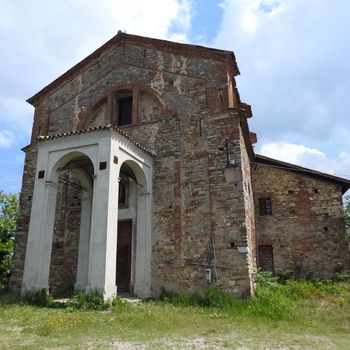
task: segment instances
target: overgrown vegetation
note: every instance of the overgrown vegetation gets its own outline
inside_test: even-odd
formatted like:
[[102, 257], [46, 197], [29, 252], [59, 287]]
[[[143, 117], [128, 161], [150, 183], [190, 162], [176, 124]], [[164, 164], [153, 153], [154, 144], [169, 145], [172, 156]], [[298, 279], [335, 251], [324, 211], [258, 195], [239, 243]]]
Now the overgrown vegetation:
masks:
[[346, 227], [347, 233], [350, 241], [350, 196], [347, 196], [345, 199], [344, 215], [343, 216]]
[[55, 301], [53, 297], [52, 297], [45, 288], [41, 290], [28, 292], [18, 298], [21, 303], [36, 306], [49, 307], [56, 308], [58, 307], [65, 308], [70, 311], [83, 310], [88, 310], [103, 311], [115, 306], [119, 305], [122, 301], [118, 297], [110, 299], [104, 300], [103, 294], [96, 290], [89, 293], [78, 292], [74, 294], [71, 298], [61, 301]]
[[25, 293], [21, 298], [22, 302], [27, 304], [32, 305], [47, 307], [51, 305], [53, 300], [53, 297], [49, 295], [46, 289], [43, 289], [39, 291], [34, 291]]
[[[163, 290], [160, 296], [160, 300], [164, 302], [169, 302], [178, 306], [193, 306], [217, 308], [228, 314], [250, 316], [257, 316], [272, 320], [295, 320], [300, 318], [300, 312], [299, 301], [303, 300], [319, 298], [325, 298], [340, 305], [343, 301], [343, 297], [347, 290], [348, 284], [328, 281], [288, 280], [283, 282], [279, 282], [277, 277], [268, 272], [259, 271], [255, 274], [256, 292], [254, 297], [245, 300], [236, 298], [232, 293], [223, 292], [213, 287], [209, 287], [202, 293], [189, 294], [185, 292], [173, 293]], [[343, 278], [343, 282], [350, 281], [344, 273]]]
[[[54, 348], [94, 348], [105, 349], [114, 348], [143, 349], [192, 348], [202, 349], [245, 348], [253, 349], [270, 348], [348, 349], [350, 342], [350, 281], [335, 282], [287, 280], [282, 283], [268, 273], [259, 272], [256, 276], [257, 290], [255, 297], [244, 300], [237, 299], [230, 293], [224, 293], [212, 287], [195, 294], [162, 292], [160, 300], [150, 300], [140, 303], [130, 304], [117, 298], [106, 302], [97, 291], [88, 295], [81, 293], [76, 294], [68, 305], [58, 308], [48, 300], [46, 291], [41, 291], [35, 295], [28, 296], [25, 303], [8, 294], [0, 294], [0, 348], [23, 348], [27, 349]], [[38, 305], [49, 305], [49, 307], [32, 306], [27, 303]]]
[[14, 194], [8, 193], [8, 194], [0, 190], [0, 287], [7, 285], [10, 273], [10, 269], [12, 258], [13, 252], [14, 240], [16, 228], [16, 220], [18, 208], [18, 196]]
[[[0, 295], [0, 348], [46, 349], [51, 348], [91, 348], [108, 349], [112, 348], [145, 349], [189, 348], [204, 349], [247, 348], [252, 349], [271, 348], [348, 349], [350, 342], [350, 282], [290, 281], [280, 283], [267, 274], [258, 274], [257, 295], [253, 298], [239, 301], [229, 293], [223, 293], [211, 287], [198, 294], [162, 292], [161, 300], [152, 300], [133, 304], [117, 299], [105, 303], [97, 292], [89, 296], [79, 293], [73, 299], [72, 303], [63, 307], [41, 307], [25, 304], [14, 296], [7, 294]], [[48, 293], [41, 291], [37, 296], [29, 298], [27, 302], [46, 305], [41, 301], [46, 299]]]
[[94, 310], [103, 311], [115, 306], [120, 305], [121, 301], [118, 297], [110, 299], [104, 300], [103, 295], [97, 290], [87, 294], [82, 292], [76, 293], [73, 297], [71, 301], [67, 304], [71, 310]]

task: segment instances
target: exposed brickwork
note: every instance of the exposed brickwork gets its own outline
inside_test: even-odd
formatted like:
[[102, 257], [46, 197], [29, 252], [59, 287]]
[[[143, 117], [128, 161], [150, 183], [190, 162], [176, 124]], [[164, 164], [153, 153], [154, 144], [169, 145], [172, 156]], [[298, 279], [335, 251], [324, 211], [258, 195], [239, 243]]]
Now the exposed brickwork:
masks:
[[[239, 295], [250, 292], [246, 250], [238, 254], [237, 248], [242, 240], [242, 246], [247, 246], [245, 207], [243, 196], [242, 175], [238, 178], [234, 185], [225, 181], [224, 174], [226, 163], [225, 155], [217, 149], [227, 138], [239, 140], [239, 117], [230, 115], [228, 108], [227, 76], [235, 71], [233, 62], [223, 55], [222, 61], [210, 57], [200, 58], [190, 54], [186, 56], [163, 51], [161, 46], [156, 49], [126, 44], [114, 47], [99, 58], [98, 64], [94, 62], [78, 72], [56, 89], [36, 102], [36, 113], [33, 131], [33, 143], [38, 134], [49, 135], [90, 127], [102, 126], [114, 121], [113, 102], [115, 91], [130, 91], [134, 97], [133, 125], [123, 128], [139, 142], [155, 152], [153, 188], [153, 231], [152, 284], [156, 293], [163, 286], [184, 287], [197, 290], [205, 285], [204, 271], [208, 264], [216, 264], [217, 278], [216, 283], [223, 288], [232, 290]], [[53, 250], [50, 283], [54, 287], [66, 278], [58, 278], [58, 259], [64, 259], [64, 253], [57, 248]], [[54, 248], [58, 244], [62, 248], [62, 239], [68, 235], [57, 228], [54, 238]], [[234, 151], [238, 164], [241, 160], [239, 144]], [[57, 227], [64, 224], [56, 218]], [[211, 255], [215, 248], [215, 260]], [[235, 241], [236, 245], [231, 248], [231, 242]]]
[[[309, 277], [330, 278], [341, 265], [345, 269], [349, 269], [349, 248], [342, 219], [342, 192], [340, 186], [331, 182], [319, 180], [305, 175], [264, 164], [260, 165], [253, 165], [253, 183], [255, 202], [257, 241], [258, 245], [273, 245], [274, 269], [277, 274], [286, 274], [298, 277]], [[258, 199], [262, 197], [270, 197], [272, 204], [272, 215], [259, 215]]]
[[[80, 217], [82, 197], [82, 190], [60, 183], [57, 196], [56, 205], [56, 213], [53, 238], [52, 246], [49, 281], [50, 291], [54, 293], [73, 290], [76, 279], [77, 262], [79, 247]], [[59, 176], [72, 183], [78, 183], [79, 179], [74, 177], [67, 171], [63, 171]]]
[[[264, 177], [264, 167], [257, 168], [251, 181], [251, 162], [254, 156], [250, 140], [257, 141], [249, 131], [246, 118], [251, 117], [251, 107], [241, 103], [233, 76], [239, 73], [233, 54], [229, 52], [142, 38], [122, 34], [112, 40], [29, 100], [35, 107], [31, 146], [27, 149], [11, 287], [20, 287], [24, 260], [35, 171], [37, 136], [53, 135], [74, 132], [84, 129], [116, 124], [118, 96], [133, 96], [132, 124], [121, 128], [155, 155], [153, 164], [152, 223], [152, 289], [155, 296], [162, 288], [199, 290], [206, 285], [205, 268], [212, 268], [213, 283], [221, 288], [240, 296], [252, 294], [252, 274], [257, 260], [255, 228], [259, 234], [258, 243], [263, 241], [285, 239], [276, 229], [284, 226], [273, 221], [275, 237], [268, 235], [268, 218], [259, 218], [255, 224], [253, 204], [253, 189], [256, 198], [265, 191], [271, 192], [271, 177]], [[80, 207], [70, 207], [71, 200], [80, 195], [62, 185], [58, 195], [49, 284], [53, 291], [74, 284], [76, 272], [80, 217]], [[346, 251], [338, 248], [343, 227], [339, 223], [340, 189], [327, 183], [320, 193], [334, 194], [334, 203], [328, 207], [324, 198], [323, 205], [329, 216], [329, 231], [338, 230], [337, 243], [328, 242], [325, 234], [324, 240], [334, 248], [327, 250], [333, 264]], [[309, 232], [304, 227], [294, 242], [296, 252], [302, 251]], [[303, 194], [305, 183], [295, 179], [296, 192], [305, 206], [309, 205], [308, 195]], [[310, 209], [299, 218], [297, 230], [307, 224], [314, 225], [308, 214], [317, 214]], [[290, 259], [276, 257], [276, 268], [290, 265]], [[315, 254], [311, 254], [306, 266], [310, 270], [316, 266]], [[291, 182], [287, 173], [286, 180], [287, 188]], [[319, 227], [326, 225], [318, 217]], [[280, 179], [272, 185], [281, 184]]]
[[22, 186], [19, 204], [19, 215], [17, 221], [17, 227], [14, 254], [12, 263], [10, 285], [12, 289], [19, 290], [21, 287], [24, 265], [28, 231], [30, 219], [31, 203], [33, 195], [34, 179], [36, 168], [36, 146], [35, 145], [25, 148], [26, 154], [22, 182]]

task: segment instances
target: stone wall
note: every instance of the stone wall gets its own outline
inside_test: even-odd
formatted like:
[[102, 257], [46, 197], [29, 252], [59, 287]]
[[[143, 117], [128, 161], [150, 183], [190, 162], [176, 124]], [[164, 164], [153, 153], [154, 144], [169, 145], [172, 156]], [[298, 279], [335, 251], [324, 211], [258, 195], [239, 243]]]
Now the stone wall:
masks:
[[[298, 277], [308, 277], [329, 278], [340, 268], [349, 269], [349, 247], [342, 218], [342, 193], [340, 185], [332, 182], [322, 180], [299, 173], [264, 164], [254, 164], [252, 168], [253, 174], [253, 185], [255, 202], [257, 244], [272, 246], [275, 273]], [[272, 208], [272, 215], [259, 215], [259, 198], [271, 198]]]
[[74, 285], [76, 281], [76, 277], [79, 247], [80, 220], [81, 214], [82, 189], [70, 186], [67, 183], [79, 184], [79, 179], [74, 177], [69, 171], [61, 171], [59, 177], [64, 180], [64, 183], [60, 182], [57, 193], [56, 208], [51, 257], [49, 279], [50, 292], [55, 294], [68, 292], [74, 290]]
[[[229, 94], [233, 108], [238, 107], [238, 100], [233, 98], [235, 91], [228, 91], [228, 86], [236, 86], [231, 80], [234, 72], [233, 61], [225, 56], [221, 59], [216, 52], [196, 55], [196, 49], [175, 51], [158, 45], [141, 46], [125, 43], [110, 48], [93, 61], [79, 69], [65, 81], [37, 101], [33, 129], [31, 154], [27, 156], [26, 165], [31, 170], [24, 175], [24, 190], [32, 187], [35, 168], [35, 140], [38, 135], [49, 135], [116, 122], [115, 93], [125, 91], [133, 95], [133, 124], [122, 127], [139, 142], [155, 152], [153, 177], [152, 287], [155, 295], [164, 287], [170, 289], [186, 288], [192, 290], [198, 290], [206, 285], [205, 269], [211, 267], [213, 275], [213, 283], [238, 295], [251, 294], [250, 271], [254, 259], [253, 240], [253, 214], [250, 209], [249, 180], [243, 183], [241, 166], [245, 176], [250, 176], [248, 156], [244, 153], [245, 145], [241, 139], [240, 116], [229, 113]], [[21, 201], [20, 221], [27, 218], [22, 227], [22, 237], [16, 241], [16, 257], [14, 261], [12, 287], [19, 286], [23, 269], [24, 252], [31, 202]], [[218, 149], [228, 139], [238, 141], [229, 151], [237, 162], [237, 177], [232, 181], [225, 180], [226, 154]]]
[[34, 180], [36, 168], [36, 145], [25, 147], [24, 151], [26, 152], [21, 192], [19, 200], [19, 215], [17, 221], [16, 236], [15, 240], [14, 253], [12, 262], [10, 282], [10, 287], [14, 290], [18, 290], [21, 288], [27, 241], [31, 210], [31, 205], [34, 187]]

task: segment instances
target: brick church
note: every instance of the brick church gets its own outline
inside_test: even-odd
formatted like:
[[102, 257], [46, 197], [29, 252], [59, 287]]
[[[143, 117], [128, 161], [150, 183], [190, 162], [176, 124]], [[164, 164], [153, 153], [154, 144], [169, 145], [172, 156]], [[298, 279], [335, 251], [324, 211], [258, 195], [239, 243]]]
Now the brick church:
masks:
[[98, 290], [107, 298], [119, 293], [130, 293], [142, 298], [159, 295], [160, 289], [197, 291], [209, 284], [239, 296], [248, 296], [254, 292], [253, 274], [258, 266], [275, 273], [298, 277], [330, 278], [339, 269], [349, 269], [349, 248], [342, 217], [342, 195], [350, 186], [350, 180], [344, 179], [256, 154], [253, 147], [258, 137], [249, 131], [248, 121], [252, 114], [250, 106], [241, 102], [235, 81], [239, 72], [233, 52], [142, 37], [119, 32], [116, 36], [32, 97], [27, 100], [35, 109], [31, 141], [23, 150], [26, 155], [10, 286], [23, 292], [47, 288], [52, 294], [76, 290], [88, 292]]

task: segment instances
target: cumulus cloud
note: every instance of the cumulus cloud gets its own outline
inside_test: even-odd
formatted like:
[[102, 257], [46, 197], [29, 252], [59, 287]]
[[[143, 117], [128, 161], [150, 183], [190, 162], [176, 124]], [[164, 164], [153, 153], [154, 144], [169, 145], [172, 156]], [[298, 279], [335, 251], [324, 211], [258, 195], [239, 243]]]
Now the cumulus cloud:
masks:
[[2, 43], [2, 58], [7, 64], [0, 67], [2, 82], [0, 89], [0, 93], [15, 94], [26, 93], [30, 95], [38, 90], [83, 58], [116, 34], [118, 30], [126, 31], [130, 33], [160, 38], [170, 38], [174, 35], [186, 41], [186, 32], [190, 26], [191, 8], [189, 0], [156, 0], [149, 2], [138, 0], [121, 1], [111, 0], [74, 0], [67, 2], [40, 0], [30, 1], [20, 0], [12, 2], [0, 0], [0, 39]]
[[273, 158], [307, 167], [324, 172], [347, 178], [350, 178], [350, 152], [341, 151], [333, 157], [329, 157], [323, 152], [315, 148], [310, 148], [300, 144], [296, 144], [280, 141], [278, 142], [273, 142], [264, 144], [258, 149], [258, 153]]
[[17, 131], [17, 133], [23, 133], [29, 135], [31, 128], [33, 116], [33, 108], [22, 99], [10, 96], [0, 96], [0, 104], [1, 108], [0, 113], [0, 121], [1, 125], [12, 129]]
[[289, 162], [350, 178], [350, 114], [350, 100], [348, 96], [350, 89], [350, 48], [348, 44], [350, 33], [348, 14], [350, 10], [350, 2], [345, 0], [330, 1], [326, 0], [223, 0], [221, 4], [224, 15], [219, 33], [212, 45], [234, 51], [242, 74], [237, 80], [241, 99], [252, 105], [254, 117], [249, 120], [251, 130], [257, 132], [259, 141], [257, 147], [258, 153]]
[[251, 125], [252, 129], [267, 138], [274, 139], [287, 139], [291, 142], [304, 142], [305, 137], [318, 147], [326, 142], [331, 146], [332, 139], [343, 129], [350, 130], [349, 121], [350, 100], [347, 95], [350, 90], [350, 49], [348, 43], [350, 28], [348, 24], [348, 14], [350, 10], [350, 2], [342, 0], [331, 2], [327, 0], [278, 0], [274, 1], [262, 0], [224, 0], [222, 4], [224, 16], [220, 31], [213, 45], [235, 51], [242, 76], [238, 78], [238, 85], [242, 99], [246, 102], [252, 104], [254, 115]]
[[14, 137], [13, 133], [7, 130], [0, 130], [0, 148], [8, 148], [12, 145], [14, 141]]
[[126, 2], [119, 0], [83, 0], [59, 1], [35, 0], [30, 2], [23, 0], [12, 1], [0, 0], [0, 40], [2, 44], [2, 64], [0, 68], [0, 124], [13, 132], [24, 135], [30, 135], [33, 115], [33, 109], [24, 101], [37, 92], [116, 34], [120, 30], [130, 33], [159, 38], [187, 41], [187, 35], [191, 22], [191, 0], [155, 0], [151, 2], [146, 2], [142, 0], [130, 0]]

